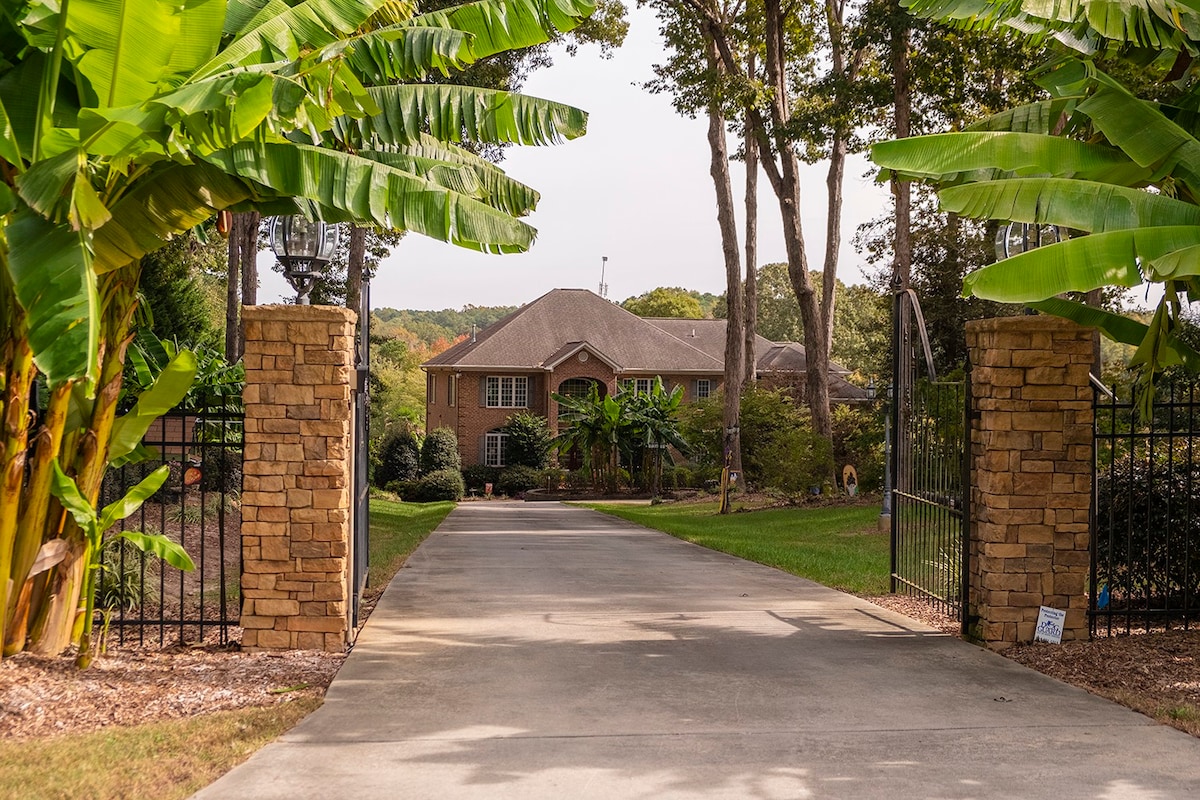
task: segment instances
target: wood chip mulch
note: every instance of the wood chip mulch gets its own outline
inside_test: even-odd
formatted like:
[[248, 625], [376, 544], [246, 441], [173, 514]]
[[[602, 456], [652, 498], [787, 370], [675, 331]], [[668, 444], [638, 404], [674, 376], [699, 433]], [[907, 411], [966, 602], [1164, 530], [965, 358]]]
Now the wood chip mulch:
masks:
[[226, 648], [202, 647], [181, 648], [113, 650], [95, 660], [87, 670], [79, 671], [71, 658], [41, 658], [24, 653], [0, 661], [0, 740], [50, 736], [89, 731], [115, 725], [129, 725], [252, 706], [265, 706], [323, 694], [344, 659], [344, 655], [302, 651], [273, 654], [247, 654]]

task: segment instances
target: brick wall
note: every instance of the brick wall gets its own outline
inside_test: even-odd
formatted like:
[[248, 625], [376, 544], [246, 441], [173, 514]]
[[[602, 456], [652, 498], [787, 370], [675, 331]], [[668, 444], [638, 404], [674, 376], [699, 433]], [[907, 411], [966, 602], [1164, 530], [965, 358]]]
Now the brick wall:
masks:
[[260, 306], [244, 308], [245, 350], [245, 450], [242, 541], [243, 554], [242, 603], [243, 649], [251, 651], [292, 649], [343, 650], [347, 641], [348, 551], [350, 536], [350, 494], [353, 358], [355, 313], [345, 309], [313, 306]]
[[969, 540], [969, 634], [989, 647], [997, 650], [1032, 640], [1040, 605], [1067, 610], [1063, 640], [1086, 638], [1092, 455], [1092, 393], [1089, 381], [1095, 333], [1062, 319], [1042, 316], [1022, 316], [971, 322], [966, 327], [972, 367], [972, 403], [979, 416], [972, 430], [972, 516]]

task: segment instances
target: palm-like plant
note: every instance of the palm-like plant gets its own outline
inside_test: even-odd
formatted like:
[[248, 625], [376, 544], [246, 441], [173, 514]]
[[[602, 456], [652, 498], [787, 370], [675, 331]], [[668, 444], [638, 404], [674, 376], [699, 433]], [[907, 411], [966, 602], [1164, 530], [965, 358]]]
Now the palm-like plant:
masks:
[[[420, 83], [432, 70], [449, 71], [492, 53], [543, 42], [555, 31], [567, 31], [593, 10], [589, 0], [485, 0], [421, 16], [404, 0], [165, 0], [20, 0], [0, 7], [0, 637], [7, 655], [32, 644], [39, 652], [56, 653], [79, 638], [81, 597], [95, 542], [50, 494], [57, 469], [77, 486], [82, 502], [95, 504], [104, 471], [112, 458], [118, 396], [143, 255], [223, 209], [255, 208], [409, 230], [493, 253], [526, 250], [535, 231], [518, 219], [535, 206], [538, 194], [456, 144], [464, 140], [542, 144], [582, 135], [586, 116], [566, 106], [507, 93]], [[30, 387], [41, 372], [51, 391], [38, 428], [28, 426]]]
[[627, 403], [630, 423], [626, 440], [630, 449], [640, 451], [643, 457], [643, 465], [651, 474], [650, 491], [657, 496], [661, 490], [661, 479], [664, 456], [669, 459], [668, 447], [672, 447], [681, 452], [687, 452], [688, 446], [680, 431], [678, 413], [683, 397], [683, 386], [678, 384], [671, 392], [667, 392], [661, 378], [655, 377], [648, 392], [623, 391], [617, 400]]
[[[1050, 98], [985, 119], [962, 132], [885, 142], [872, 148], [871, 158], [888, 174], [935, 183], [943, 208], [971, 217], [1035, 225], [1054, 225], [1071, 232], [1066, 240], [1016, 255], [978, 270], [965, 278], [964, 293], [1002, 302], [1022, 303], [1099, 328], [1108, 337], [1138, 347], [1131, 364], [1141, 367], [1143, 389], [1152, 389], [1155, 372], [1177, 363], [1200, 370], [1200, 356], [1177, 336], [1183, 302], [1200, 298], [1200, 141], [1196, 139], [1195, 86], [1174, 106], [1141, 100], [1086, 58], [1065, 55], [1042, 69], [1039, 78]], [[981, 0], [970, 25], [1017, 21], [1038, 35], [1052, 35], [1080, 50], [1091, 52], [1111, 44], [1161, 47], [1170, 58], [1200, 42], [1200, 20], [1195, 11], [1169, 3], [1161, 7], [1136, 2], [1073, 4], [1064, 18], [1032, 19], [1024, 5]], [[1133, 287], [1149, 282], [1162, 284], [1163, 297], [1149, 325], [1060, 297], [1110, 286]], [[923, 14], [961, 18], [966, 1], [913, 2]], [[1111, 27], [1119, 11], [1135, 25]], [[1142, 391], [1143, 401], [1149, 403], [1153, 391]]]
[[596, 385], [592, 383], [587, 394], [581, 397], [571, 397], [555, 393], [551, 396], [559, 405], [558, 417], [560, 430], [553, 443], [561, 454], [574, 449], [581, 454], [584, 470], [591, 474], [595, 485], [613, 494], [618, 488], [620, 445], [623, 433], [629, 422], [626, 405], [609, 395], [601, 395]]

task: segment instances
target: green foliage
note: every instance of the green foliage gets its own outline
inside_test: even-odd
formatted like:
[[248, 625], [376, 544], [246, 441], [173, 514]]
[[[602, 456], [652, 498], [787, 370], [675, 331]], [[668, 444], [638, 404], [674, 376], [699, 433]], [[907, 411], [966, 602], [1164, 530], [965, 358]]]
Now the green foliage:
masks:
[[204, 227], [205, 236], [203, 240], [191, 231], [176, 237], [159, 250], [143, 257], [139, 290], [143, 299], [141, 310], [147, 315], [150, 328], [160, 340], [183, 342], [193, 347], [202, 346], [221, 347], [223, 343], [224, 305], [224, 276], [228, 257], [226, 241], [216, 234], [214, 225]]
[[500, 470], [497, 486], [499, 492], [509, 496], [515, 496], [528, 490], [543, 487], [543, 476], [540, 470], [527, 466], [517, 465], [504, 468]]
[[522, 466], [538, 470], [545, 468], [549, 462], [550, 453], [553, 443], [553, 437], [546, 417], [526, 412], [519, 412], [509, 418], [502, 430], [507, 434], [506, 453], [506, 465], [511, 466]]
[[465, 492], [463, 476], [458, 468], [448, 468], [432, 471], [424, 475], [416, 482], [414, 500], [418, 502], [453, 501], [461, 500]]
[[[746, 483], [757, 488], [794, 492], [804, 491], [811, 485], [821, 483], [833, 467], [828, 442], [812, 433], [807, 410], [796, 405], [787, 392], [756, 387], [744, 389], [741, 400], [740, 424], [743, 472]], [[682, 433], [692, 445], [693, 458], [699, 466], [718, 469], [722, 462], [723, 432], [722, 398], [719, 393], [709, 398], [686, 406], [681, 416]]]
[[420, 474], [425, 475], [439, 471], [450, 470], [458, 474], [461, 483], [461, 458], [458, 448], [457, 437], [452, 429], [443, 427], [429, 432], [422, 443], [420, 455]]
[[871, 407], [855, 407], [839, 404], [832, 409], [833, 453], [834, 472], [841, 481], [841, 468], [848, 464], [855, 466], [858, 479], [858, 492], [878, 491], [882, 488], [885, 464], [884, 441], [884, 422], [885, 406]]
[[500, 472], [500, 468], [479, 464], [465, 466], [462, 471], [466, 489], [484, 493], [488, 483], [492, 484], [494, 490], [498, 482]]
[[1107, 586], [1112, 610], [1141, 607], [1148, 600], [1152, 608], [1184, 608], [1200, 599], [1200, 517], [1191, 512], [1196, 487], [1200, 485], [1200, 462], [1179, 451], [1172, 453], [1165, 447], [1154, 453], [1141, 445], [1132, 450], [1123, 441], [1115, 453], [1111, 445], [1102, 460], [1109, 462], [1097, 472], [1097, 528], [1095, 535], [1097, 588]]
[[635, 297], [627, 298], [621, 305], [626, 310], [640, 317], [649, 318], [673, 318], [700, 319], [706, 316], [696, 293], [677, 287], [659, 287]]
[[141, 576], [143, 560], [141, 551], [132, 543], [123, 539], [113, 539], [105, 544], [98, 568], [96, 598], [96, 607], [107, 610], [116, 609], [132, 610], [141, 603], [143, 583]]
[[407, 481], [416, 479], [419, 473], [421, 445], [414, 428], [402, 424], [393, 427], [386, 434], [377, 450], [371, 482], [376, 486], [385, 487], [396, 481]]

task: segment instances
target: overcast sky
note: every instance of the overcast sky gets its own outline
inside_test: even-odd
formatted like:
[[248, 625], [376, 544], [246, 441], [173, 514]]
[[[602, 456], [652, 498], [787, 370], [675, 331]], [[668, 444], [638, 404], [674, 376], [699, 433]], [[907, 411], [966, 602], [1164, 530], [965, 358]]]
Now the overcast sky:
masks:
[[[650, 94], [636, 85], [652, 78], [651, 65], [662, 60], [663, 46], [652, 10], [630, 8], [630, 35], [610, 60], [601, 59], [595, 47], [581, 48], [576, 57], [556, 52], [553, 66], [531, 75], [522, 93], [572, 104], [590, 113], [587, 136], [553, 147], [512, 147], [502, 166], [510, 175], [541, 191], [539, 210], [527, 219], [539, 232], [529, 253], [498, 256], [480, 254], [411, 234], [381, 266], [371, 286], [372, 307], [434, 309], [523, 304], [557, 287], [598, 289], [603, 257], [608, 256], [605, 279], [609, 298], [619, 301], [662, 285], [722, 293], [725, 284], [704, 120], [678, 116], [666, 96]], [[863, 281], [850, 240], [857, 226], [889, 209], [887, 190], [874, 184], [867, 161], [859, 157], [847, 167], [843, 242], [838, 275], [849, 284]], [[811, 265], [819, 266], [824, 252], [824, 165], [806, 169], [802, 202]], [[775, 197], [764, 177], [760, 181], [759, 264], [785, 260]], [[289, 291], [281, 278], [266, 268], [271, 260], [264, 253], [260, 302], [270, 302]], [[741, 203], [740, 179], [734, 193]], [[735, 180], [742, 165], [733, 165]]]

